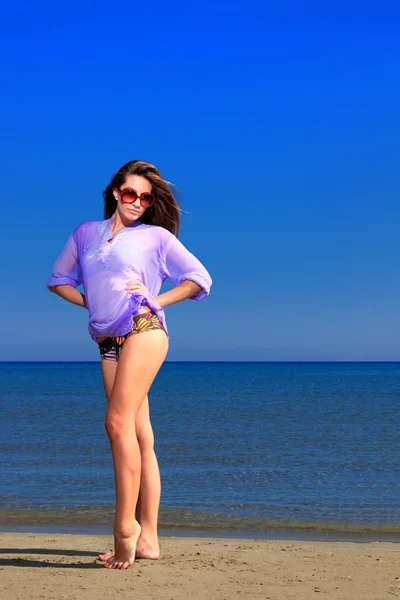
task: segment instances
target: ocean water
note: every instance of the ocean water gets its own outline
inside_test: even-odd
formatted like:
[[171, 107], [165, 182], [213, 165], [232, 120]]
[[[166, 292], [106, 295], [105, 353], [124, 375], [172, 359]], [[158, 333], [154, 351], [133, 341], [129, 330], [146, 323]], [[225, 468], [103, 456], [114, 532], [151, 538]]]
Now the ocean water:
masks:
[[[161, 513], [166, 524], [219, 522], [220, 527], [236, 525], [251, 529], [268, 525], [334, 527], [339, 524], [363, 528], [372, 525], [394, 532], [400, 525], [400, 363], [181, 363], [165, 362], [149, 392], [151, 415], [162, 479]], [[93, 522], [111, 514], [114, 501], [112, 459], [103, 423], [106, 406], [99, 363], [0, 363], [0, 476], [0, 518], [12, 514], [70, 515], [72, 521], [80, 516]]]

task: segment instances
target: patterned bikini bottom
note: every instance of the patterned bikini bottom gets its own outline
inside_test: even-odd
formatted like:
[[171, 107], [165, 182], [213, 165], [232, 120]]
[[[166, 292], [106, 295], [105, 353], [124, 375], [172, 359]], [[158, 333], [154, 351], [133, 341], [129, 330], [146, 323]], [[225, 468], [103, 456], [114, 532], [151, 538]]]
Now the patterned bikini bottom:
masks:
[[132, 330], [123, 336], [113, 337], [107, 337], [99, 342], [98, 343], [100, 354], [102, 360], [110, 360], [118, 362], [123, 345], [129, 336], [153, 330], [161, 329], [165, 331], [165, 329], [158, 317], [152, 310], [139, 314], [132, 317]]

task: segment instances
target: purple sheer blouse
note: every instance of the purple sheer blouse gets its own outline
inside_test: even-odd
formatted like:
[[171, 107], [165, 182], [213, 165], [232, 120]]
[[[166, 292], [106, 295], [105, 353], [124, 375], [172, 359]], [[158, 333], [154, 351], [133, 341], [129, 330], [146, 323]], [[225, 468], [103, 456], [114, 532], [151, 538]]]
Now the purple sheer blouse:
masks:
[[[110, 228], [112, 218], [104, 221], [90, 221], [82, 223], [73, 231], [55, 264], [51, 278], [47, 282], [48, 288], [60, 285], [71, 285], [76, 287], [83, 283], [89, 315], [89, 332], [92, 338], [107, 336], [115, 337], [125, 335], [132, 328], [132, 316], [138, 313], [144, 304], [150, 306], [158, 316], [166, 329], [165, 313], [154, 297], [159, 293], [163, 281], [168, 278], [176, 285], [185, 280], [192, 280], [203, 289], [190, 299], [201, 300], [209, 294], [212, 281], [208, 272], [198, 259], [171, 233], [162, 227], [142, 223], [138, 220], [119, 232], [111, 244], [110, 241], [114, 235]], [[125, 290], [126, 283], [138, 278], [150, 292], [131, 294]]]

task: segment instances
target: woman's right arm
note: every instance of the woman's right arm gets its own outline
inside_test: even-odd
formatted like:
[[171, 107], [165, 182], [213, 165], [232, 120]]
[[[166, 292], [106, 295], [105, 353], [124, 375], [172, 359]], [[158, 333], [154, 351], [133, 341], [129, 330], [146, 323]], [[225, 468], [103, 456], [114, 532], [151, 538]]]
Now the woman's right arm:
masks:
[[85, 296], [77, 288], [82, 282], [81, 272], [76, 241], [73, 233], [72, 233], [56, 262], [54, 266], [52, 275], [47, 283], [48, 289], [68, 301], [82, 307], [87, 308]]
[[49, 290], [71, 303], [75, 304], [84, 308], [87, 308], [85, 295], [78, 290], [74, 287], [70, 285], [59, 285], [55, 286], [48, 286]]

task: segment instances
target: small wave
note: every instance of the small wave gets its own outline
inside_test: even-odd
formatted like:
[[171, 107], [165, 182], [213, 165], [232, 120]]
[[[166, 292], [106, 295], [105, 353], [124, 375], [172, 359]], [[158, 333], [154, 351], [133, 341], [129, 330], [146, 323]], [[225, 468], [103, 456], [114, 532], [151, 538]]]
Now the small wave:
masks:
[[[331, 539], [347, 538], [358, 539], [370, 538], [375, 540], [392, 538], [396, 541], [400, 541], [400, 524], [368, 524], [336, 523], [321, 521], [304, 521], [293, 519], [273, 519], [253, 517], [243, 517], [196, 511], [182, 510], [161, 509], [159, 517], [159, 530], [194, 532], [201, 531], [210, 535], [216, 531], [222, 533], [236, 533], [242, 537], [245, 531], [248, 536], [273, 537], [278, 538], [282, 536], [286, 538], [291, 534], [301, 538], [313, 536]], [[112, 527], [114, 512], [112, 506], [102, 506], [94, 505], [74, 508], [60, 508], [56, 510], [0, 510], [0, 529], [15, 526], [19, 528], [39, 527], [43, 528], [58, 525], [64, 527]]]

